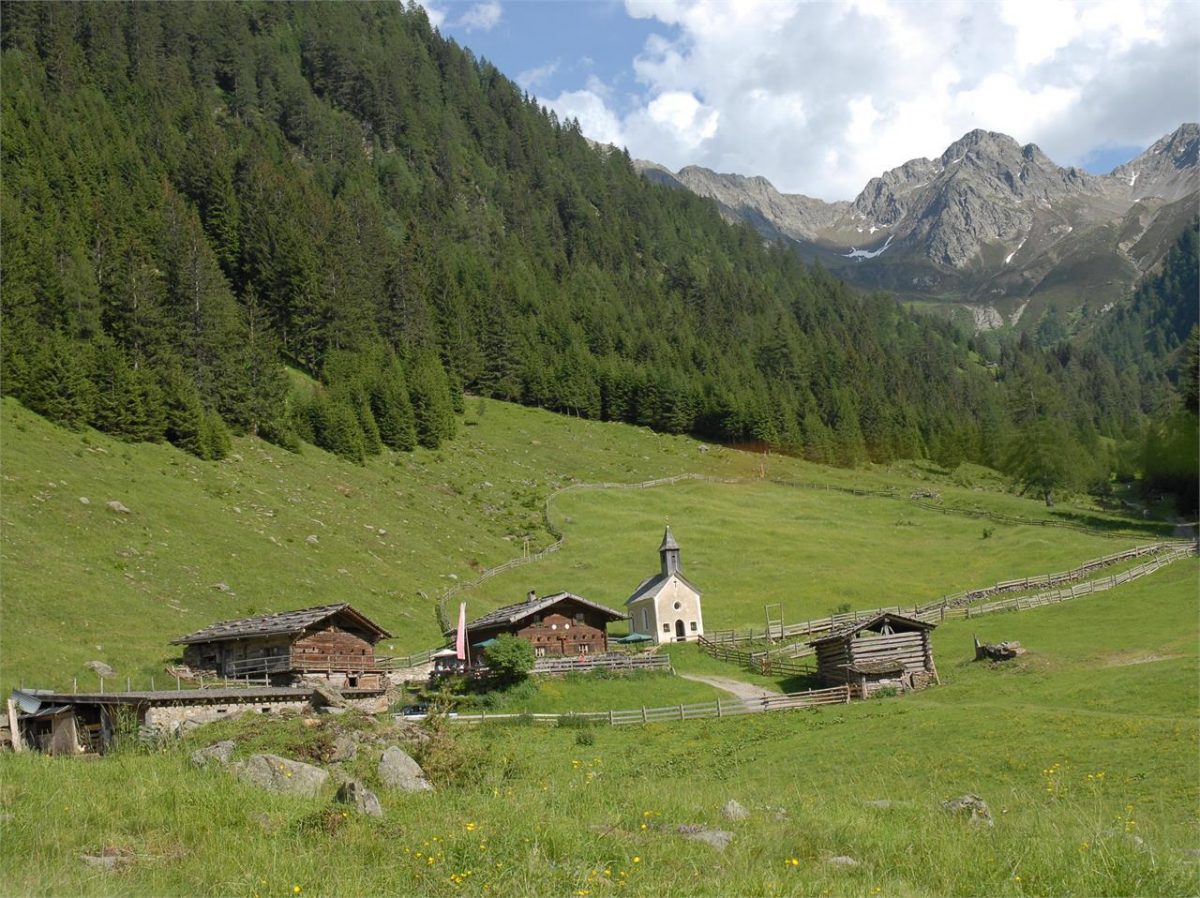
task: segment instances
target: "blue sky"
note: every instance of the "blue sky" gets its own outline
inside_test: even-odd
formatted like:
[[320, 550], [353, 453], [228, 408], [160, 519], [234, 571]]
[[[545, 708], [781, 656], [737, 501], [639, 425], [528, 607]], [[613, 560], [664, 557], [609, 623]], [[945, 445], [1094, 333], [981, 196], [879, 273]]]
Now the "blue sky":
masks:
[[1037, 143], [1055, 162], [1107, 173], [1183, 123], [1200, 119], [1200, 3], [1165, 0], [993, 0], [842, 0], [838, 2], [770, 0], [428, 0], [424, 6], [441, 32], [490, 60], [562, 117], [578, 118], [588, 137], [628, 147], [632, 155], [677, 169], [688, 164], [768, 178], [781, 190], [829, 199], [852, 199], [872, 177], [913, 158], [939, 156], [948, 145], [974, 127], [1003, 132], [1023, 143]]

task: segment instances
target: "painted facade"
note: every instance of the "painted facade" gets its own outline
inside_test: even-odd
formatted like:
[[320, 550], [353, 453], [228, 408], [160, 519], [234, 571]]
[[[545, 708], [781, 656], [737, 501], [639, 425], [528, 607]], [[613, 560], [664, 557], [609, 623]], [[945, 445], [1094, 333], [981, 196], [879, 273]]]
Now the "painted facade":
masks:
[[630, 632], [650, 636], [657, 643], [697, 640], [704, 632], [700, 591], [683, 576], [681, 565], [681, 550], [668, 525], [659, 549], [660, 557], [660, 572], [644, 580], [625, 603], [630, 617]]

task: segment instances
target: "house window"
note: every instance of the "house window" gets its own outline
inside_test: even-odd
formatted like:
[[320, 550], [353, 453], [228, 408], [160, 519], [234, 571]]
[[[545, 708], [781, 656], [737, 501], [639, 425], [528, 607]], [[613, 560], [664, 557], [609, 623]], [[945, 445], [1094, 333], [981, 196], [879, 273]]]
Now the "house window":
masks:
[[535, 657], [544, 657], [547, 649], [543, 646], [536, 646], [535, 649]]
[[662, 631], [665, 633], [670, 633], [670, 627], [668, 623], [663, 623], [662, 627]]
[[574, 619], [578, 622], [582, 623], [584, 620], [584, 612], [578, 612], [574, 615]]
[[590, 651], [590, 647], [587, 643], [582, 643], [579, 647], [580, 654], [588, 654]]
[[697, 631], [697, 622], [693, 621], [691, 622], [690, 623], [690, 629], [693, 633]]
[[680, 602], [676, 601], [673, 606], [674, 610], [680, 610], [682, 606]]

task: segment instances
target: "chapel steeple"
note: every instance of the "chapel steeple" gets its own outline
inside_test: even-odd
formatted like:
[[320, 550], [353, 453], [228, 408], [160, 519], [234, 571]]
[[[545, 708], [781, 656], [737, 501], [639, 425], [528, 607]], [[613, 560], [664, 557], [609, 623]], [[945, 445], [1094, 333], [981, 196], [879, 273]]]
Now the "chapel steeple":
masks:
[[680, 547], [673, 535], [668, 524], [665, 531], [662, 543], [659, 550], [661, 559], [661, 571], [663, 576], [669, 576], [680, 571]]

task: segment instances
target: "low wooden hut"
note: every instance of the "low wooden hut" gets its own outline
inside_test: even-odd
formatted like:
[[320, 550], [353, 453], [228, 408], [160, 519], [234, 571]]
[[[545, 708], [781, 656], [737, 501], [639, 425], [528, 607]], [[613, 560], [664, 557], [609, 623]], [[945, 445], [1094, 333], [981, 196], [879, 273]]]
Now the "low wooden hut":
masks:
[[274, 685], [287, 685], [304, 681], [324, 680], [338, 687], [377, 688], [384, 680], [375, 653], [375, 643], [391, 635], [345, 602], [341, 603], [218, 623], [174, 640], [172, 644], [185, 646], [183, 660], [189, 668], [232, 679], [265, 677]]
[[885, 612], [841, 628], [810, 642], [816, 651], [818, 676], [825, 682], [833, 685], [846, 683], [857, 689], [864, 698], [885, 687], [901, 690], [918, 689], [938, 680], [929, 637], [934, 624], [893, 613]]

